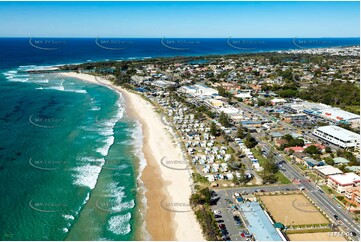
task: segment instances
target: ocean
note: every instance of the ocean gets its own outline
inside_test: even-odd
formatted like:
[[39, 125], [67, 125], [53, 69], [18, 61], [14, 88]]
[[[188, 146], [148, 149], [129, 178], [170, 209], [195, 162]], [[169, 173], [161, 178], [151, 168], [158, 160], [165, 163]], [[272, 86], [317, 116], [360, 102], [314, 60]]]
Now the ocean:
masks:
[[121, 94], [107, 88], [56, 74], [28, 74], [26, 70], [40, 69], [55, 65], [96, 61], [138, 59], [174, 56], [192, 56], [216, 54], [232, 54], [310, 48], [359, 45], [359, 38], [290, 39], [158, 39], [108, 39], [104, 38], [90, 39], [0, 38], [0, 185], [0, 240], [132, 240], [149, 238], [144, 228], [143, 209], [144, 204], [143, 189], [139, 177], [145, 162], [142, 153], [142, 135], [140, 123], [126, 116], [124, 109], [124, 101]]

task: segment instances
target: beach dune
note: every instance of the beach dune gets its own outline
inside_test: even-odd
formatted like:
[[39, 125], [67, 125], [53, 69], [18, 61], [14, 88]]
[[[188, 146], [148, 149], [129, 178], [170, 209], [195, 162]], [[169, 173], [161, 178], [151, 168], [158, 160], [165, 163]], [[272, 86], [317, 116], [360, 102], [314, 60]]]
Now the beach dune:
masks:
[[194, 214], [189, 205], [189, 198], [191, 194], [191, 190], [192, 182], [190, 178], [190, 171], [187, 169], [174, 169], [168, 164], [183, 163], [182, 151], [173, 134], [172, 128], [164, 123], [152, 104], [139, 95], [114, 85], [108, 80], [90, 75], [72, 72], [68, 72], [63, 75], [106, 86], [122, 93], [126, 103], [126, 112], [128, 116], [137, 120], [141, 123], [143, 132], [143, 151], [147, 164], [141, 175], [141, 179], [147, 190], [145, 195], [147, 199], [147, 206], [145, 214], [146, 227], [153, 240], [204, 240], [200, 226], [197, 221]]

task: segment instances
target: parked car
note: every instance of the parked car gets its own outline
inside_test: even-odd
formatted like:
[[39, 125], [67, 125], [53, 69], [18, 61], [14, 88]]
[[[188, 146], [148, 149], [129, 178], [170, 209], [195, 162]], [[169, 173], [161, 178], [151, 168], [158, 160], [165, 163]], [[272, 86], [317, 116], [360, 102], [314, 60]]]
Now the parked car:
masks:
[[221, 230], [227, 229], [226, 228], [225, 224], [220, 224], [218, 225]]
[[218, 210], [214, 210], [213, 213], [216, 215], [220, 215], [222, 213]]

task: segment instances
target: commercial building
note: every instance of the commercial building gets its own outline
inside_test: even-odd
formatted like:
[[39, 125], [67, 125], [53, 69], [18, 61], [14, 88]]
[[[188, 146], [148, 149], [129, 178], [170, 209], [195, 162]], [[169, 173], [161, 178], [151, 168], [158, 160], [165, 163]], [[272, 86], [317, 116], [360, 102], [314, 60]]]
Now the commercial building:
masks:
[[360, 116], [343, 110], [338, 108], [330, 107], [329, 108], [323, 109], [321, 115], [323, 118], [336, 122], [344, 122], [350, 124], [351, 124], [352, 127], [356, 127], [359, 125], [360, 121]]
[[327, 178], [327, 176], [338, 174], [342, 174], [343, 172], [339, 169], [329, 165], [325, 165], [325, 166], [314, 167], [315, 172], [320, 176], [323, 178]]
[[292, 113], [304, 113], [308, 115], [321, 117], [332, 122], [336, 123], [340, 122], [349, 124], [353, 127], [357, 127], [359, 124], [360, 116], [343, 110], [339, 108], [334, 107], [324, 104], [320, 103], [316, 103], [305, 101], [300, 101], [302, 102], [297, 102], [286, 104], [282, 107], [286, 110]]
[[238, 90], [236, 95], [234, 96], [237, 98], [247, 99], [248, 98], [252, 98], [251, 91], [253, 90], [247, 90], [243, 89], [245, 90]]
[[271, 105], [275, 106], [276, 105], [281, 105], [287, 102], [285, 99], [279, 98], [275, 98], [270, 101]]
[[331, 126], [333, 125], [329, 126], [323, 126], [318, 128], [313, 131], [313, 134], [318, 137], [333, 144], [342, 148], [351, 148], [358, 147], [359, 143], [360, 135], [358, 134], [337, 126]]
[[218, 91], [216, 89], [207, 87], [207, 86], [200, 84], [194, 84], [196, 85], [188, 86], [183, 86], [179, 88], [179, 92], [193, 96], [216, 96], [218, 95]]
[[308, 120], [307, 115], [305, 114], [283, 114], [282, 117], [285, 122], [290, 123], [302, 123]]
[[286, 240], [283, 236], [279, 229], [276, 229], [273, 222], [269, 216], [262, 208], [257, 201], [253, 202], [249, 202], [241, 203], [237, 205], [241, 214], [245, 221], [246, 226], [249, 231], [254, 237], [255, 241], [284, 241]]
[[206, 105], [207, 105], [207, 104], [211, 106], [211, 107], [218, 108], [222, 107], [224, 104], [224, 102], [220, 100], [216, 99], [207, 99], [204, 101]]
[[328, 176], [327, 185], [339, 193], [345, 193], [348, 189], [359, 186], [360, 184], [360, 177], [354, 173], [344, 173], [346, 174], [342, 174], [332, 175]]

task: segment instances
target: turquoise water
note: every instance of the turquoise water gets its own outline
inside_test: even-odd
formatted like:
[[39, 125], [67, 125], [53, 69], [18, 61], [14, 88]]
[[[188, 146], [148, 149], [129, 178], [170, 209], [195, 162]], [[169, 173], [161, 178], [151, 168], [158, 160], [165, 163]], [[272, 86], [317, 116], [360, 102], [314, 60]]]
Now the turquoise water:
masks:
[[0, 80], [1, 111], [0, 116], [0, 191], [2, 195], [0, 206], [0, 240], [134, 240], [141, 227], [137, 194], [138, 157], [140, 130], [139, 125], [125, 116], [123, 99], [119, 94], [107, 88], [54, 74], [41, 75], [37, 74], [28, 75], [21, 71], [30, 67], [24, 67], [3, 71]]

